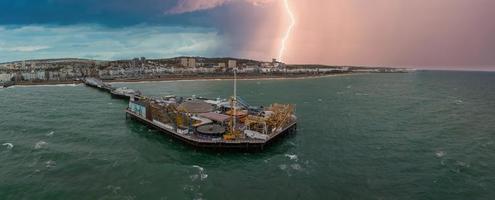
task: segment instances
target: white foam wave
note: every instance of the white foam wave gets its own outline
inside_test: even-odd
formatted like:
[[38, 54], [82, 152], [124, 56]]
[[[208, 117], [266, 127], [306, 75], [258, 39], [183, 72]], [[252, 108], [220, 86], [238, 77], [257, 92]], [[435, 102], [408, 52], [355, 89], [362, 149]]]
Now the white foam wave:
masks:
[[119, 186], [108, 185], [107, 184], [106, 189], [110, 190], [115, 194], [119, 193], [121, 189], [121, 187]]
[[45, 167], [48, 168], [52, 168], [56, 166], [56, 162], [52, 160], [47, 161], [45, 163]]
[[195, 174], [190, 176], [189, 176], [191, 180], [192, 181], [196, 181], [199, 177], [199, 175]]
[[202, 200], [203, 198], [203, 194], [200, 192], [198, 191], [202, 188], [198, 185], [184, 185], [183, 187], [183, 191], [188, 192], [186, 193], [190, 193], [194, 196], [193, 199], [196, 200]]
[[3, 143], [2, 146], [6, 146], [7, 149], [11, 149], [15, 146], [11, 143]]
[[445, 156], [446, 154], [446, 152], [442, 151], [438, 151], [435, 153], [436, 157], [440, 158]]
[[200, 166], [196, 165], [191, 166], [194, 168], [197, 168], [199, 170], [199, 174], [195, 175], [193, 175], [192, 174], [191, 179], [195, 180], [199, 177], [201, 181], [203, 181], [207, 179], [208, 178], [208, 174], [206, 173], [205, 172], [204, 168]]
[[456, 164], [457, 166], [465, 168], [469, 168], [470, 166], [471, 165], [465, 162], [459, 161], [457, 161]]
[[34, 147], [36, 149], [40, 149], [44, 147], [47, 143], [44, 141], [40, 141], [36, 143]]
[[48, 133], [47, 132], [46, 136], [53, 136], [55, 132], [53, 131], [52, 131]]
[[292, 169], [297, 170], [301, 170], [302, 168], [299, 164], [295, 163], [297, 164], [292, 164], [290, 165]]
[[289, 158], [291, 160], [296, 160], [297, 161], [298, 160], [298, 156], [294, 154], [285, 154], [285, 156]]
[[202, 167], [197, 165], [194, 165], [191, 167], [196, 168], [201, 171], [204, 171], [204, 167], [203, 169]]

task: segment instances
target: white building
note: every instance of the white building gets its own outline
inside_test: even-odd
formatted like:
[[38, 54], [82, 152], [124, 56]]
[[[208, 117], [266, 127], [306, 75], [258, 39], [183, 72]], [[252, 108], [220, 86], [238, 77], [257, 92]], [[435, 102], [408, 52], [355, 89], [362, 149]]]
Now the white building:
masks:
[[45, 74], [46, 74], [44, 70], [40, 70], [42, 71], [36, 71], [36, 79], [39, 80], [45, 80]]
[[0, 82], [5, 82], [10, 81], [13, 76], [13, 74], [0, 74]]
[[54, 72], [50, 71], [49, 74], [49, 80], [58, 80], [60, 79], [59, 74], [59, 72], [53, 71]]
[[229, 60], [228, 63], [228, 68], [232, 69], [237, 67], [237, 63], [236, 60]]
[[25, 73], [21, 73], [21, 77], [22, 76], [24, 80], [29, 80], [27, 81], [35, 80], [36, 78], [36, 73], [34, 72], [23, 72]]

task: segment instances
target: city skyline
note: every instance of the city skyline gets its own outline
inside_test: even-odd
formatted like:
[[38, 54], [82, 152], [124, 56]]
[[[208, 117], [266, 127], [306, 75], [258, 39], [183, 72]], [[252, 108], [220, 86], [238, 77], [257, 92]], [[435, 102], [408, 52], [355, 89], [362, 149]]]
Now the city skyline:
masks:
[[484, 0], [441, 0], [433, 2], [421, 0], [416, 2], [379, 0], [372, 3], [359, 0], [306, 1], [292, 0], [148, 0], [143, 1], [131, 0], [123, 2], [115, 0], [105, 1], [44, 0], [33, 2], [25, 0], [8, 0], [0, 2], [5, 11], [0, 14], [0, 62], [28, 59], [61, 58], [71, 57], [104, 60], [129, 59], [135, 57], [157, 58], [183, 56], [235, 57], [269, 61], [273, 58], [280, 58], [290, 64], [306, 63], [311, 64], [412, 67], [423, 69], [494, 70], [495, 59], [491, 55], [495, 50], [495, 40], [490, 37], [495, 31], [495, 25], [486, 22], [494, 16], [490, 11], [495, 2]]

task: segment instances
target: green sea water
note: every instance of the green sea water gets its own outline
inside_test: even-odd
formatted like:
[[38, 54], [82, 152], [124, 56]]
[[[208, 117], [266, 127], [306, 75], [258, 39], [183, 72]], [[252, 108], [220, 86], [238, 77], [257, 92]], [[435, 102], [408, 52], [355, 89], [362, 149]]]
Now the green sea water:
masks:
[[[143, 125], [125, 118], [126, 102], [114, 99], [107, 94], [82, 85], [68, 86], [39, 86], [17, 87], [0, 90], [0, 145], [0, 195], [1, 199], [222, 199], [495, 199], [495, 73], [471, 72], [416, 72], [405, 74], [366, 74], [309, 79], [285, 80], [243, 80], [238, 83], [239, 94], [251, 104], [290, 103], [297, 105], [298, 131], [260, 153], [217, 153], [197, 151]], [[147, 95], [165, 95], [174, 94], [182, 96], [226, 97], [232, 94], [232, 81], [177, 81], [173, 82], [121, 83], [115, 85], [139, 89]]]

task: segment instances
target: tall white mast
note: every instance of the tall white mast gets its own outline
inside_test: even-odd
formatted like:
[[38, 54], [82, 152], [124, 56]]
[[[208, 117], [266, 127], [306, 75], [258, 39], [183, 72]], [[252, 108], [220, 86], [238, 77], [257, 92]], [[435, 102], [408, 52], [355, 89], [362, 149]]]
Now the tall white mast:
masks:
[[233, 107], [233, 125], [232, 129], [235, 133], [236, 121], [236, 112], [237, 96], [237, 78], [236, 80], [237, 67], [236, 67], [232, 70], [234, 70], [234, 90]]

